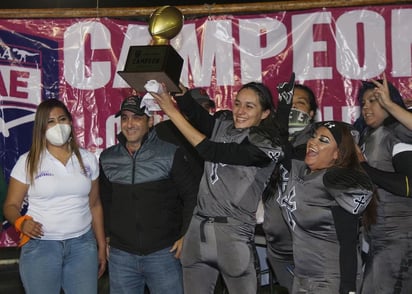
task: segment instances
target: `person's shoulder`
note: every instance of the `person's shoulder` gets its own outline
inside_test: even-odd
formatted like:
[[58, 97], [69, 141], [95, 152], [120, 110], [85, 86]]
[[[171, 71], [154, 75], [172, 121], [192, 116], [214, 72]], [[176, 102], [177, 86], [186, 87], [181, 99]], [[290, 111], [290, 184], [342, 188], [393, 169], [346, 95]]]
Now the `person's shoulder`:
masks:
[[173, 122], [169, 119], [164, 119], [166, 120], [163, 120], [155, 124], [154, 127], [156, 129], [162, 128], [166, 128], [174, 126]]
[[180, 144], [182, 140], [185, 140], [184, 136], [183, 136], [174, 124], [170, 120], [166, 120], [160, 122], [154, 126], [154, 132], [155, 130], [157, 136], [160, 140], [175, 144]]
[[387, 127], [388, 128], [390, 133], [397, 138], [403, 143], [412, 144], [412, 131], [410, 131], [407, 127], [402, 124], [398, 122], [395, 123]]
[[95, 156], [94, 153], [84, 148], [79, 148], [79, 151], [82, 157], [85, 156]]
[[19, 166], [26, 163], [28, 155], [29, 152], [26, 152], [22, 154], [18, 157], [16, 163], [15, 161], [15, 166]]
[[339, 187], [343, 189], [348, 188], [355, 187], [359, 185], [368, 189], [372, 189], [373, 187], [372, 183], [369, 177], [366, 173], [356, 169], [343, 167], [332, 167], [327, 169], [326, 173], [324, 175], [323, 179], [325, 186], [335, 187]]
[[327, 168], [327, 172], [323, 175], [323, 184], [330, 195], [337, 201], [338, 205], [347, 211], [353, 214], [359, 214], [366, 209], [367, 205], [371, 199], [374, 189], [373, 183], [369, 176], [364, 172], [353, 168], [337, 167]]
[[306, 175], [308, 168], [306, 164], [303, 160], [297, 159], [293, 159], [291, 160], [292, 170], [297, 171], [295, 172], [301, 176], [302, 176]]
[[379, 132], [383, 135], [393, 137], [395, 137], [395, 133], [399, 125], [397, 124], [399, 123], [393, 123], [395, 124], [387, 125], [382, 125], [378, 127], [374, 130], [371, 130], [370, 133]]
[[107, 156], [108, 156], [114, 152], [118, 152], [118, 150], [120, 147], [120, 143], [113, 145], [109, 147], [108, 147], [102, 151], [99, 157], [101, 158]]
[[233, 118], [233, 114], [231, 110], [225, 109], [217, 111], [213, 114], [214, 118], [224, 120], [228, 120]]
[[375, 145], [379, 144], [379, 148], [387, 149], [390, 151], [392, 150], [393, 146], [402, 142], [403, 141], [399, 138], [399, 134], [396, 129], [395, 125], [385, 126], [382, 125], [376, 129], [367, 134], [367, 136], [372, 136], [376, 138], [375, 143]]
[[297, 159], [292, 159], [291, 162], [298, 167], [303, 167], [307, 168], [306, 164], [303, 160]]
[[79, 148], [79, 151], [81, 156], [84, 161], [89, 162], [93, 162], [97, 161], [97, 159], [96, 155], [92, 152], [84, 148]]
[[159, 136], [158, 131], [154, 128], [152, 128], [149, 133], [148, 137], [145, 141], [142, 146], [146, 146], [143, 148], [149, 148], [154, 151], [156, 152], [160, 152], [165, 153], [169, 151], [170, 152], [174, 152], [178, 147], [179, 146], [174, 138], [166, 138], [163, 136]]
[[389, 145], [395, 144], [400, 141], [396, 136], [395, 132], [393, 128], [395, 126], [386, 126], [382, 125], [374, 129], [369, 127], [367, 127], [361, 137], [362, 140], [365, 141], [365, 138], [374, 138], [378, 140], [373, 141], [382, 145], [382, 144]]
[[18, 157], [18, 160], [23, 160], [21, 159], [26, 160], [27, 156], [28, 158], [29, 151], [26, 152], [22, 154]]
[[13, 168], [11, 172], [11, 176], [17, 179], [19, 179], [23, 182], [25, 182], [25, 174], [27, 171], [28, 166], [27, 165], [27, 161], [28, 153], [30, 152], [26, 152], [20, 155], [15, 163]]
[[261, 144], [265, 145], [265, 144], [273, 146], [280, 146], [280, 136], [279, 131], [280, 130], [275, 127], [258, 125], [260, 126], [255, 126], [250, 128], [249, 134], [249, 138], [250, 142], [256, 145], [261, 145]]

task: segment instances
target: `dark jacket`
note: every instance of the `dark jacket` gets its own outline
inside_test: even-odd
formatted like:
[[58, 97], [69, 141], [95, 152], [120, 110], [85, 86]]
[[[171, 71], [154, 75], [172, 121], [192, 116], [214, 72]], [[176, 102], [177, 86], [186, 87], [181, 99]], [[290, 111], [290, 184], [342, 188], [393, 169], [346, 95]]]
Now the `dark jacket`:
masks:
[[204, 162], [203, 158], [199, 155], [197, 151], [182, 134], [173, 123], [171, 120], [165, 120], [155, 125], [155, 129], [160, 139], [176, 145], [180, 147], [184, 151], [195, 178], [198, 184], [199, 184], [203, 171]]
[[145, 255], [168, 247], [184, 235], [188, 227], [196, 201], [197, 186], [189, 166], [181, 150], [175, 145], [166, 142], [159, 139], [155, 131], [151, 130], [144, 139], [139, 150], [132, 157], [128, 152], [125, 146], [125, 140], [123, 134], [118, 135], [120, 143], [105, 150], [100, 156], [100, 192], [104, 209], [106, 234], [110, 239], [110, 246], [135, 254]]

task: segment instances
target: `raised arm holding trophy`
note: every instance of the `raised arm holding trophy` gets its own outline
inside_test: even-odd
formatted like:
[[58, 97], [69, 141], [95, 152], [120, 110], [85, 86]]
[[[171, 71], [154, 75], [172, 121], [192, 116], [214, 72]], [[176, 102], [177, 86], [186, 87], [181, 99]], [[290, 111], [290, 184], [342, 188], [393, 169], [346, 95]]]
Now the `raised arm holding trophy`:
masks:
[[[99, 157], [101, 169], [100, 178], [100, 190], [105, 214], [106, 234], [109, 246], [109, 281], [111, 294], [127, 293], [144, 294], [145, 284], [151, 294], [183, 294], [182, 268], [180, 258], [184, 238], [196, 204], [198, 185], [184, 152], [179, 146], [163, 140], [153, 126], [155, 122], [151, 112], [157, 110], [150, 103], [155, 101], [151, 95], [163, 91], [163, 84], [167, 85], [168, 91], [180, 92], [179, 83], [183, 60], [168, 43], [170, 39], [177, 35], [182, 27], [183, 17], [179, 10], [168, 5], [153, 12], [150, 18], [149, 30], [153, 38], [149, 46], [130, 46], [124, 71], [118, 72], [132, 88], [139, 92], [147, 92], [144, 97], [134, 95], [126, 98], [115, 116], [120, 118], [120, 132], [117, 137], [118, 143], [104, 150]], [[143, 101], [148, 96], [149, 104]]]
[[175, 93], [180, 92], [179, 83], [183, 63], [183, 59], [170, 44], [170, 39], [174, 38], [182, 29], [184, 17], [180, 10], [172, 6], [164, 6], [157, 9], [150, 15], [149, 22], [149, 31], [152, 37], [151, 45], [142, 46], [131, 46], [129, 50], [124, 70], [117, 72], [129, 85], [137, 91], [149, 91], [145, 86], [148, 81], [155, 81], [166, 84], [168, 90]]

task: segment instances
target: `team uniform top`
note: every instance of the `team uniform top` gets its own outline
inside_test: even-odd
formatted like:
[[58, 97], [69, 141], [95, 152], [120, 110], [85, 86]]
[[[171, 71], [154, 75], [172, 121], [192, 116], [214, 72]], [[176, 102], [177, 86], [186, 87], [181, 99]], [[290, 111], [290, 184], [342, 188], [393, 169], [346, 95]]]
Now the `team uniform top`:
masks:
[[183, 266], [185, 291], [189, 293], [209, 293], [216, 282], [219, 272], [225, 280], [228, 291], [232, 293], [257, 293], [256, 273], [253, 262], [252, 247], [256, 221], [256, 210], [264, 188], [275, 165], [283, 154], [280, 146], [276, 142], [278, 136], [273, 136], [274, 128], [255, 127], [240, 129], [236, 129], [233, 122], [233, 114], [228, 110], [212, 116], [206, 111], [193, 99], [189, 91], [182, 97], [176, 97], [179, 107], [188, 117], [192, 125], [207, 137], [194, 147], [205, 161], [204, 171], [199, 188], [197, 205], [184, 242], [181, 261]]
[[97, 159], [94, 154], [83, 149], [79, 149], [85, 168], [86, 173], [85, 175], [74, 152], [65, 166], [46, 150], [42, 153], [37, 174], [35, 176], [33, 185], [30, 181], [28, 173], [27, 175], [26, 161], [28, 153], [21, 155], [11, 173], [11, 177], [30, 186], [27, 193], [28, 205], [28, 209], [27, 214], [33, 217], [34, 220], [42, 224], [44, 233], [41, 240], [63, 240], [80, 236], [87, 232], [91, 227], [91, 222], [92, 218], [89, 203], [89, 193], [91, 189], [91, 182], [99, 177], [99, 168]]
[[[398, 157], [402, 158], [400, 165], [397, 169], [406, 171], [406, 175], [410, 172], [412, 165], [412, 145], [404, 143], [398, 138], [407, 139], [407, 135], [412, 136], [412, 131], [404, 131], [400, 128], [389, 128], [382, 126], [366, 134], [363, 138], [361, 144], [361, 148], [367, 160], [368, 166], [387, 172], [395, 172], [394, 162], [394, 158]], [[378, 216], [376, 225], [372, 226], [372, 233], [375, 239], [385, 239], [388, 234], [390, 235], [396, 232], [405, 231], [409, 231], [412, 220], [412, 206], [411, 199], [400, 197], [401, 193], [398, 194], [388, 191], [392, 189], [383, 189], [382, 187], [389, 178], [387, 177], [380, 178], [370, 174], [372, 179], [381, 187], [378, 187], [379, 202], [377, 214]], [[404, 184], [395, 182], [394, 179], [390, 179], [392, 181], [392, 185], [396, 184], [399, 188], [404, 188]], [[400, 178], [404, 180], [404, 175]]]
[[410, 197], [411, 193], [412, 163], [412, 147], [411, 142], [412, 132], [401, 127], [399, 123], [388, 126], [381, 126], [373, 130], [368, 129], [366, 133], [361, 139], [361, 148], [365, 155], [367, 162], [363, 166], [377, 186], [378, 200], [376, 224], [372, 225], [370, 230], [365, 232], [369, 246], [369, 254], [366, 264], [363, 284], [361, 293], [367, 294], [382, 293], [410, 293], [412, 285], [412, 272], [410, 266], [410, 262], [412, 254], [412, 240], [410, 232], [412, 220], [412, 205]]
[[200, 155], [205, 159], [204, 172], [200, 185], [198, 195], [198, 201], [195, 213], [205, 216], [219, 216], [232, 217], [253, 226], [256, 224], [256, 212], [258, 204], [270, 174], [282, 155], [282, 150], [280, 146], [275, 144], [272, 138], [263, 132], [259, 132], [259, 127], [236, 129], [234, 126], [231, 112], [224, 112], [218, 116], [211, 116], [197, 105], [193, 99], [178, 99], [179, 107], [189, 118], [195, 127], [211, 139], [203, 140], [196, 148]]
[[327, 170], [309, 173], [304, 161], [292, 160], [292, 168], [290, 174], [289, 181], [284, 195], [280, 200], [283, 214], [291, 230], [293, 239], [293, 250], [295, 266], [295, 276], [303, 278], [309, 277], [314, 278], [324, 278], [328, 277], [340, 279], [340, 263], [339, 254], [340, 246], [337, 235], [334, 219], [332, 213], [332, 208], [337, 206], [354, 215], [361, 214], [370, 200], [372, 193], [371, 189], [366, 189], [357, 185], [350, 188], [330, 187], [326, 187], [324, 183], [324, 177]]
[[[279, 182], [276, 186], [276, 191], [274, 195], [269, 195], [264, 205], [265, 209], [263, 228], [265, 232], [267, 240], [267, 246], [271, 253], [276, 259], [289, 260], [292, 258], [292, 240], [289, 229], [282, 215], [280, 206], [282, 205], [281, 200], [289, 178], [289, 171], [280, 163], [279, 170]], [[301, 131], [295, 132], [292, 138], [290, 139], [288, 148], [293, 148], [294, 158], [301, 159], [303, 160], [306, 150], [306, 142], [311, 137], [312, 131], [312, 125], [310, 124]]]

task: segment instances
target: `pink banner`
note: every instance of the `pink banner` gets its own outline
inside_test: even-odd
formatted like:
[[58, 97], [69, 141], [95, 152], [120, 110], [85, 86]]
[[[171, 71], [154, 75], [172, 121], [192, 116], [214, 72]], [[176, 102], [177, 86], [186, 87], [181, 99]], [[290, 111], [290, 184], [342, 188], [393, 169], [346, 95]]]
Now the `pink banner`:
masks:
[[[324, 9], [238, 16], [228, 15], [212, 16], [186, 20], [183, 29], [170, 43], [184, 59], [181, 82], [190, 87], [203, 87], [215, 101], [218, 109], [231, 108], [231, 101], [242, 84], [252, 81], [261, 81], [270, 87], [276, 97], [276, 84], [289, 79], [291, 72], [295, 72], [297, 81], [311, 87], [318, 97], [319, 107], [318, 120], [331, 119], [353, 122], [358, 115], [359, 109], [356, 97], [360, 81], [380, 77], [384, 73], [410, 103], [412, 76], [411, 49], [412, 5]], [[7, 179], [18, 156], [28, 150], [31, 140], [31, 129], [36, 107], [43, 99], [56, 98], [63, 99], [73, 114], [76, 131], [81, 145], [98, 154], [105, 148], [115, 143], [115, 135], [119, 131], [118, 122], [114, 117], [123, 98], [133, 92], [117, 73], [124, 68], [129, 47], [136, 45], [147, 45], [151, 40], [146, 23], [104, 18], [90, 19], [0, 20], [0, 164], [4, 171]]]

